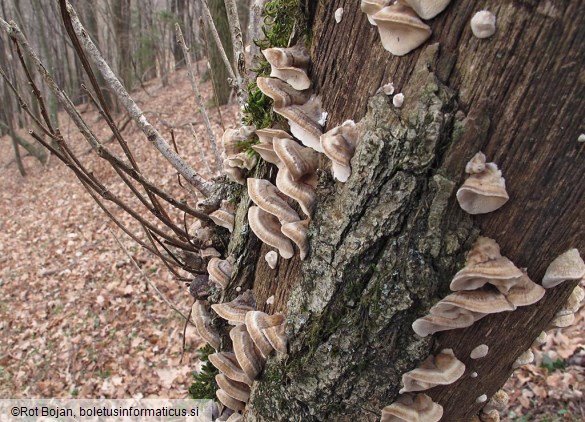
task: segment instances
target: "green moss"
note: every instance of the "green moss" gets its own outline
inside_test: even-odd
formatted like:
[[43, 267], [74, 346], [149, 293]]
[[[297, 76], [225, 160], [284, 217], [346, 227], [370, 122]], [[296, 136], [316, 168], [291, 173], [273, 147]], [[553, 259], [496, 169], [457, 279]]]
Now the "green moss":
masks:
[[199, 350], [199, 358], [202, 363], [201, 370], [197, 373], [193, 373], [193, 377], [194, 381], [189, 389], [190, 396], [194, 399], [215, 399], [215, 394], [218, 387], [215, 380], [215, 376], [220, 372], [209, 362], [208, 356], [216, 351], [211, 346], [207, 345]]
[[[271, 0], [266, 3], [263, 13], [264, 23], [262, 29], [265, 38], [253, 41], [261, 50], [273, 47], [287, 47], [292, 34], [306, 34], [308, 31], [305, 17], [302, 12], [299, 0]], [[281, 119], [272, 111], [272, 100], [264, 95], [259, 89], [254, 81], [248, 85], [248, 101], [245, 107], [243, 121], [247, 125], [252, 125], [259, 129], [271, 126], [273, 122]], [[260, 77], [267, 77], [270, 73], [270, 65], [261, 54], [257, 59], [258, 66], [253, 71]]]

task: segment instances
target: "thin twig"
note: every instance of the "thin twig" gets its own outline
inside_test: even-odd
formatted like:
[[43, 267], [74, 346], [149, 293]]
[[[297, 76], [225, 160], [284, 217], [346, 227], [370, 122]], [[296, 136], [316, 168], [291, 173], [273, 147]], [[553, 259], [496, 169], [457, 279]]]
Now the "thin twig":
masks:
[[129, 259], [130, 259], [145, 281], [159, 296], [169, 307], [177, 313], [184, 319], [190, 323], [190, 316], [186, 316], [163, 294], [144, 272], [136, 262], [118, 238], [109, 227], [110, 232], [120, 247], [124, 252]]
[[[203, 161], [204, 162], [207, 169], [210, 175], [214, 174], [213, 173], [211, 169], [207, 159], [202, 148], [198, 147], [200, 148], [197, 148], [200, 154], [202, 162]], [[193, 139], [196, 145], [199, 144], [199, 141], [195, 130], [193, 125], [190, 122], [189, 125]]]
[[209, 142], [215, 158], [215, 166], [217, 169], [221, 169], [221, 158], [218, 151], [216, 138], [212, 128], [210, 120], [201, 95], [198, 82], [195, 78], [193, 72], [192, 64], [190, 56], [189, 49], [186, 44], [179, 24], [176, 22], [175, 26], [178, 42], [183, 52], [187, 67], [187, 71], [199, 110], [203, 118], [204, 124], [207, 130]]
[[232, 42], [235, 68], [235, 73], [237, 80], [237, 88], [242, 90], [242, 92], [235, 92], [238, 96], [240, 107], [244, 106], [246, 101], [244, 88], [245, 82], [242, 75], [247, 75], [245, 57], [242, 36], [242, 32], [239, 19], [236, 1], [234, 0], [224, 0]]

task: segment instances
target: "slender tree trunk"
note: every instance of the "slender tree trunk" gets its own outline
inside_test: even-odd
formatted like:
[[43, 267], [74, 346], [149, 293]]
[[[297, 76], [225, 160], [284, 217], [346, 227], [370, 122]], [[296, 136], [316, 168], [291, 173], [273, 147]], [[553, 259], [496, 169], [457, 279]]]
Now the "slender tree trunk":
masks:
[[[209, 49], [209, 60], [211, 68], [211, 77], [213, 78], [216, 97], [219, 105], [227, 104], [231, 93], [231, 88], [227, 81], [228, 77], [228, 73], [224, 63], [221, 57], [218, 49], [208, 28], [207, 29], [207, 37]], [[227, 18], [224, 0], [209, 0], [209, 8], [220, 37], [227, 56], [231, 61], [233, 57], [233, 51], [228, 21]]]
[[[377, 29], [369, 24], [358, 2], [318, 1], [312, 31], [313, 82], [329, 114], [328, 129], [350, 118], [360, 122], [361, 142], [352, 161], [353, 175], [346, 184], [336, 183], [324, 173], [318, 186], [318, 205], [309, 232], [311, 252], [305, 262], [280, 260], [276, 271], [269, 268], [263, 258], [268, 249], [247, 230], [243, 199], [229, 253], [240, 258], [232, 288], [254, 289], [259, 309], [287, 313], [290, 333], [289, 356], [271, 358], [255, 385], [245, 413], [248, 421], [378, 421], [382, 408], [396, 400], [403, 373], [416, 367], [430, 353], [453, 347], [456, 356], [468, 366], [465, 375], [455, 384], [430, 390], [428, 394], [444, 407], [443, 421], [467, 421], [483, 406], [475, 401], [481, 394], [492, 396], [511, 374], [513, 361], [530, 346], [565, 301], [575, 284], [570, 282], [547, 291], [545, 298], [535, 305], [486, 317], [471, 327], [421, 339], [412, 332], [411, 322], [427, 313], [430, 306], [449, 293], [448, 285], [478, 233], [498, 240], [503, 253], [519, 267], [526, 267], [532, 279], [539, 283], [547, 266], [556, 256], [573, 246], [585, 252], [582, 224], [585, 219], [585, 185], [579, 181], [585, 172], [584, 145], [576, 141], [582, 130], [579, 116], [585, 105], [585, 85], [576, 83], [585, 54], [580, 47], [580, 29], [585, 23], [585, 3], [556, 0], [489, 1], [481, 5], [498, 16], [498, 30], [492, 38], [483, 41], [472, 36], [468, 21], [478, 9], [473, 2], [454, 2], [430, 24], [434, 31], [430, 41], [405, 57], [394, 57], [382, 49]], [[511, 199], [501, 210], [473, 218], [459, 208], [454, 194], [463, 179], [466, 162], [480, 149], [502, 169]], [[389, 81], [405, 96], [404, 107], [396, 109], [388, 96], [373, 93]], [[490, 345], [488, 357], [471, 361], [468, 353], [480, 344]], [[344, 7], [343, 20], [337, 24], [331, 14], [339, 7]], [[267, 297], [275, 295], [275, 305], [266, 305]], [[237, 295], [234, 289], [225, 293], [228, 299]]]
[[118, 59], [119, 75], [128, 89], [131, 89], [132, 85], [132, 74], [131, 61], [128, 56], [131, 52], [130, 47], [131, 9], [131, 0], [114, 0], [113, 4], [114, 14], [114, 27], [116, 35], [116, 44]]

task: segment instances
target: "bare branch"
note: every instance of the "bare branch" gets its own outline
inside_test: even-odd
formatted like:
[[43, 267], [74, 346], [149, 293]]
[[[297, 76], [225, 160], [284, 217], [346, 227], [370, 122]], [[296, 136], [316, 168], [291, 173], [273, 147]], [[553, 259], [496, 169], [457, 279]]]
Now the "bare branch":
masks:
[[[235, 0], [224, 0], [230, 31], [232, 41], [235, 67], [235, 72], [238, 87], [243, 87], [245, 82], [242, 76], [247, 74], [242, 34], [236, 2]], [[243, 106], [245, 101], [245, 97], [243, 97], [239, 104]]]
[[204, 123], [207, 130], [209, 141], [214, 155], [216, 168], [221, 170], [221, 158], [217, 146], [216, 138], [214, 133], [200, 92], [198, 83], [193, 73], [193, 68], [189, 52], [189, 49], [186, 44], [179, 24], [177, 22], [175, 26], [178, 42], [182, 49], [184, 54], [187, 67], [187, 71], [195, 97], [200, 112], [203, 117]]
[[[205, 164], [210, 174], [213, 174], [208, 162], [208, 161], [204, 153], [202, 148], [198, 148], [198, 149], [200, 153], [201, 159]], [[193, 139], [196, 144], [200, 143], [199, 142], [196, 132], [192, 124], [190, 122], [189, 125], [192, 135]]]
[[89, 36], [89, 35], [81, 23], [75, 11], [69, 2], [67, 2], [67, 11], [70, 17], [74, 30], [84, 49], [101, 73], [113, 92], [149, 140], [180, 174], [205, 196], [209, 196], [212, 192], [212, 186], [213, 184], [201, 178], [189, 164], [175, 153], [170, 146], [162, 137], [158, 131], [148, 122], [142, 111], [133, 100], [111, 69]]

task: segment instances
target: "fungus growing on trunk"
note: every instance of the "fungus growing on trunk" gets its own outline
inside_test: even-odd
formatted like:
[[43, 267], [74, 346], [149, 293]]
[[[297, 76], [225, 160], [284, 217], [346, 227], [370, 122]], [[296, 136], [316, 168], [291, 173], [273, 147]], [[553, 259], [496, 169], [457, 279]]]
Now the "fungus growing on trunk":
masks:
[[307, 235], [309, 219], [288, 223], [282, 225], [281, 230], [283, 234], [294, 242], [299, 249], [300, 253], [300, 260], [303, 261], [307, 256], [309, 251], [309, 247], [307, 239]]
[[579, 280], [585, 277], [585, 263], [581, 257], [577, 249], [573, 248], [568, 250], [554, 259], [548, 267], [543, 278], [542, 283], [543, 287], [547, 288], [551, 288], [556, 286], [564, 281], [571, 280]]
[[484, 357], [488, 354], [489, 350], [489, 347], [485, 344], [481, 344], [473, 349], [470, 354], [471, 359], [479, 359]]
[[443, 407], [437, 403], [433, 402], [431, 398], [425, 394], [419, 393], [414, 396], [410, 395], [402, 395], [391, 405], [384, 407], [380, 422], [406, 422], [413, 421], [438, 422], [441, 418], [443, 414]]
[[216, 224], [222, 227], [227, 228], [230, 233], [232, 232], [234, 227], [235, 221], [235, 213], [234, 209], [233, 204], [230, 204], [226, 201], [222, 201], [221, 206], [219, 209], [208, 215], [214, 222]]
[[342, 182], [346, 182], [351, 174], [351, 167], [350, 162], [355, 152], [356, 147], [359, 141], [359, 135], [354, 120], [347, 120], [341, 125], [327, 132], [320, 137], [320, 141], [323, 152], [332, 161], [332, 171], [334, 178]]
[[312, 174], [316, 171], [318, 164], [318, 155], [313, 149], [304, 147], [302, 146], [292, 139], [288, 138], [275, 138], [273, 144], [274, 151], [282, 164], [289, 172], [294, 180], [297, 181], [307, 175]]
[[399, 3], [395, 3], [382, 9], [371, 17], [376, 22], [383, 46], [389, 52], [397, 56], [402, 56], [407, 54], [421, 45], [429, 38], [432, 32], [430, 27], [423, 22], [411, 8]]
[[211, 319], [208, 311], [206, 305], [207, 302], [202, 300], [196, 300], [192, 307], [192, 314], [195, 325], [200, 337], [204, 339], [211, 347], [217, 351], [220, 349], [221, 341], [219, 334], [211, 327]]
[[400, 0], [407, 4], [417, 13], [419, 17], [425, 20], [432, 19], [440, 13], [447, 7], [451, 0]]
[[[500, 208], [508, 201], [509, 197], [506, 191], [505, 182], [501, 172], [495, 163], [485, 163], [486, 158], [484, 154], [479, 151], [471, 160], [466, 167], [466, 171], [470, 175], [461, 187], [457, 192], [457, 199], [459, 204], [463, 210], [472, 215], [488, 213], [496, 210]], [[481, 171], [477, 170], [483, 168]]]
[[273, 100], [275, 108], [279, 108], [294, 105], [301, 105], [306, 103], [310, 97], [310, 92], [307, 90], [300, 91], [295, 89], [287, 83], [279, 79], [274, 78], [258, 77], [256, 81], [258, 88], [267, 96]]
[[475, 37], [482, 39], [491, 37], [496, 31], [496, 17], [493, 13], [486, 10], [482, 10], [474, 14], [470, 22], [471, 29]]
[[252, 230], [260, 240], [268, 245], [278, 249], [280, 255], [285, 259], [290, 259], [295, 254], [290, 240], [281, 233], [281, 224], [277, 217], [267, 212], [256, 206], [251, 206], [248, 211], [248, 221]]
[[265, 259], [271, 269], [275, 269], [277, 264], [278, 258], [278, 254], [274, 251], [270, 251], [265, 255]]
[[209, 280], [213, 282], [223, 289], [225, 289], [227, 286], [231, 277], [232, 271], [232, 267], [231, 263], [227, 260], [222, 260], [214, 256], [209, 262], [207, 266], [207, 270], [209, 274]]
[[371, 17], [378, 12], [383, 8], [391, 4], [393, 0], [361, 0], [361, 4], [360, 7], [362, 12], [366, 14], [368, 19], [371, 25], [377, 26], [375, 20]]
[[265, 361], [253, 341], [244, 324], [238, 325], [231, 329], [229, 334], [233, 344], [234, 353], [239, 364], [242, 369], [250, 379], [255, 379], [261, 371], [264, 365]]
[[398, 392], [402, 393], [408, 392], [423, 391], [431, 388], [437, 385], [445, 385], [452, 384], [462, 376], [465, 370], [465, 365], [455, 357], [452, 349], [445, 349], [435, 356], [430, 356], [418, 367], [402, 375], [403, 388]]
[[277, 217], [280, 223], [288, 223], [300, 220], [300, 218], [295, 210], [290, 207], [279, 195], [278, 189], [269, 181], [264, 179], [248, 178], [247, 181], [248, 192], [253, 202], [264, 211]]
[[218, 352], [208, 356], [210, 362], [222, 373], [232, 380], [244, 383], [251, 386], [253, 382], [253, 379], [248, 377], [241, 368], [234, 353], [228, 352]]
[[211, 307], [218, 315], [233, 325], [244, 324], [245, 320], [245, 316], [248, 311], [255, 309], [255, 301], [253, 298], [251, 290], [249, 290], [244, 293], [232, 301], [219, 304], [212, 304]]

